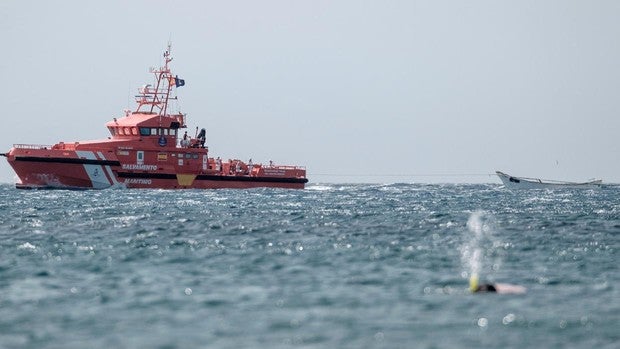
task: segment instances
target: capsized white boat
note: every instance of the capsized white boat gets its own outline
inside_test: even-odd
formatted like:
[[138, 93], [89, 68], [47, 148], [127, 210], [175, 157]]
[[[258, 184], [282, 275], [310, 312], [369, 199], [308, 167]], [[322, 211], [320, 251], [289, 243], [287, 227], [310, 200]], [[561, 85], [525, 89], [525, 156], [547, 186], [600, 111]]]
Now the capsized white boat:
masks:
[[509, 175], [500, 171], [496, 171], [497, 175], [503, 183], [506, 188], [517, 189], [558, 189], [562, 188], [573, 189], [587, 189], [600, 188], [602, 185], [602, 180], [593, 180], [585, 182], [571, 182], [551, 180], [545, 180], [536, 178], [518, 177]]

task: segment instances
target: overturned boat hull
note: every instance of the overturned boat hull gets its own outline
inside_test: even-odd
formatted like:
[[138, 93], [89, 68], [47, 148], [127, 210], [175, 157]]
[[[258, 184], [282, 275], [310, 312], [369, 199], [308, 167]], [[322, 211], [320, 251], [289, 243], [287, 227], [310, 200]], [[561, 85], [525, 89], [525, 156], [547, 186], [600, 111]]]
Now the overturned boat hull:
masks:
[[512, 176], [497, 170], [496, 173], [506, 188], [515, 189], [591, 189], [600, 188], [602, 185], [602, 180], [596, 180], [585, 182], [569, 182], [561, 181], [545, 180], [534, 178]]

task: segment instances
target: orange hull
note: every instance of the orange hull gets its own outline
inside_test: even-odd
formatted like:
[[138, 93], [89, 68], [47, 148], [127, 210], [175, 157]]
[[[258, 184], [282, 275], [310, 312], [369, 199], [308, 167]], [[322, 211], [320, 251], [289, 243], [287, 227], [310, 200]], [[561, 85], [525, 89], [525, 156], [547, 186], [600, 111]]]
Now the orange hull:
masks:
[[113, 187], [136, 188], [183, 189], [247, 188], [268, 187], [303, 189], [307, 181], [305, 168], [297, 166], [274, 166], [270, 160], [269, 166], [232, 159], [225, 161], [210, 156], [206, 142], [206, 130], [203, 129], [192, 138], [186, 131], [181, 137], [181, 130], [187, 128], [185, 114], [179, 112], [169, 113], [168, 99], [178, 100], [173, 94], [174, 89], [185, 85], [185, 81], [172, 74], [168, 65], [172, 60], [169, 46], [164, 55], [165, 63], [163, 67], [151, 70], [155, 77], [155, 83], [142, 86], [136, 96], [137, 109], [133, 112], [127, 111], [124, 117], [115, 118], [106, 124], [110, 135], [107, 139], [69, 143], [60, 142], [52, 146], [30, 145], [16, 145], [5, 155], [19, 178], [18, 188], [44, 188], [103, 189]]
[[[252, 165], [251, 172], [246, 163], [236, 160], [222, 163], [220, 169], [216, 170], [217, 164], [215, 159], [208, 157], [206, 149], [183, 149], [181, 153], [176, 149], [170, 152], [157, 149], [150, 151], [141, 150], [91, 151], [84, 150], [66, 151], [31, 146], [17, 145], [6, 154], [8, 161], [20, 179], [16, 186], [22, 189], [40, 189], [55, 188], [78, 189], [134, 188], [183, 189], [251, 188], [264, 187], [303, 189], [308, 180], [305, 177], [305, 169], [292, 166], [274, 166]], [[130, 159], [142, 158], [141, 164]], [[149, 158], [160, 159], [149, 162]], [[144, 155], [137, 155], [140, 151]]]

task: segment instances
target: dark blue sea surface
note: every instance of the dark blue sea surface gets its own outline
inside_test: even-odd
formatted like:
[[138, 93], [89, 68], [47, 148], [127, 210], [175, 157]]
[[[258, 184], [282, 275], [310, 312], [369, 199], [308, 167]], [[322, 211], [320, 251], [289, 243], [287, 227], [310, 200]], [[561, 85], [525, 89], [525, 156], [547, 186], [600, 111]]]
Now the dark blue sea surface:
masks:
[[[620, 276], [617, 257], [620, 244], [620, 187], [606, 187], [598, 190], [510, 191], [499, 185], [337, 184], [309, 185], [306, 190], [257, 189], [249, 190], [185, 190], [21, 191], [8, 184], [0, 187], [0, 348], [521, 348], [620, 348]], [[482, 281], [510, 283], [527, 287], [526, 294], [473, 294], [468, 291], [468, 278], [476, 271]]]

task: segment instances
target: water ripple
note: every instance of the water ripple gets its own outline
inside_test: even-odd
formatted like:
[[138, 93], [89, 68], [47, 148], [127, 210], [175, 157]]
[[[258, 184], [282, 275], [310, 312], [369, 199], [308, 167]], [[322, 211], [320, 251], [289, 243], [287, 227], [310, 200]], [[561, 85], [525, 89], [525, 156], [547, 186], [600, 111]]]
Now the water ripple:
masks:
[[[617, 267], [617, 253], [620, 243], [620, 187], [594, 191], [508, 191], [497, 185], [420, 185], [402, 184], [368, 185], [315, 184], [302, 191], [273, 189], [189, 191], [143, 190], [67, 191], [19, 191], [7, 186], [0, 187], [0, 342], [7, 347], [65, 348], [100, 347], [293, 347], [412, 347], [541, 347], [612, 347], [617, 341], [617, 315], [620, 311], [620, 278]], [[527, 286], [528, 294], [519, 296], [473, 295], [467, 291], [467, 280], [474, 267], [484, 281], [508, 282]]]

